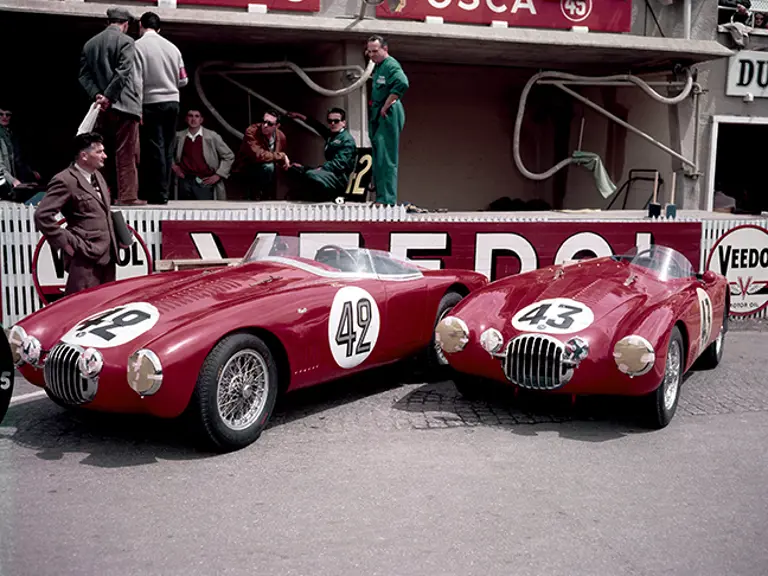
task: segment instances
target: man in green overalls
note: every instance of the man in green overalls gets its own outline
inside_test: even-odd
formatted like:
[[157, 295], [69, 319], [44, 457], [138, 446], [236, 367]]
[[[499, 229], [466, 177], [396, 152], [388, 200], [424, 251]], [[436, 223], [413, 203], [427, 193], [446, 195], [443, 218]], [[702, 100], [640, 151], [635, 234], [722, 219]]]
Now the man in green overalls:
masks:
[[330, 201], [344, 195], [351, 173], [354, 171], [357, 159], [357, 146], [353, 136], [346, 129], [346, 115], [344, 110], [340, 108], [331, 108], [327, 114], [327, 126], [298, 112], [288, 112], [287, 117], [304, 121], [318, 132], [326, 141], [324, 151], [325, 162], [321, 166], [314, 168], [307, 167], [297, 163], [291, 163], [291, 171], [300, 173], [301, 186], [307, 188], [301, 196], [309, 200], [320, 201]]
[[372, 74], [373, 84], [369, 109], [369, 134], [372, 146], [373, 158], [373, 176], [376, 192], [376, 202], [385, 205], [394, 205], [397, 201], [397, 189], [399, 138], [405, 122], [405, 112], [400, 99], [409, 88], [409, 81], [398, 61], [389, 55], [387, 41], [380, 36], [376, 35], [369, 38], [367, 45], [367, 55], [376, 65]]

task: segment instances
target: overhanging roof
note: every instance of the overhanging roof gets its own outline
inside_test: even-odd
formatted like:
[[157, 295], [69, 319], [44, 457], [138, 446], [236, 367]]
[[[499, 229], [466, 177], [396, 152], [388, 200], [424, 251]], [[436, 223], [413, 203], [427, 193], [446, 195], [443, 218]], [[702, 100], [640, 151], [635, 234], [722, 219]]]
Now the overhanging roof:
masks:
[[[586, 33], [557, 30], [522, 28], [500, 28], [455, 24], [427, 24], [423, 22], [367, 18], [363, 20], [347, 17], [334, 18], [317, 15], [274, 13], [264, 14], [248, 13], [242, 10], [199, 9], [182, 7], [174, 9], [128, 4], [92, 2], [63, 2], [54, 0], [0, 0], [0, 10], [9, 12], [64, 16], [86, 21], [91, 25], [104, 22], [107, 7], [121, 5], [137, 14], [150, 9], [161, 16], [164, 32], [175, 38], [209, 42], [254, 44], [265, 43], [299, 43], [347, 40], [363, 41], [370, 34], [383, 34], [390, 38], [399, 60], [554, 69], [590, 70], [593, 74], [622, 71], [638, 72], [668, 69], [675, 64], [689, 65], [730, 56], [732, 51], [715, 41], [649, 37], [626, 34]], [[374, 9], [368, 6], [366, 14], [371, 15]]]

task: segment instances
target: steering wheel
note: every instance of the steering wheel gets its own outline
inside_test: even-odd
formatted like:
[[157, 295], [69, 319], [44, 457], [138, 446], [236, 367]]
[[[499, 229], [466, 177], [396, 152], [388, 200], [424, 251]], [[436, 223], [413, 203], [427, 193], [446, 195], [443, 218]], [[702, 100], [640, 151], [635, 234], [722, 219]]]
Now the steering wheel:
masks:
[[[356, 271], [356, 260], [348, 250], [337, 245], [328, 244], [318, 249], [315, 255], [314, 260], [336, 268], [341, 271], [347, 271], [352, 272]], [[348, 261], [350, 265], [346, 270], [342, 262], [344, 260]]]

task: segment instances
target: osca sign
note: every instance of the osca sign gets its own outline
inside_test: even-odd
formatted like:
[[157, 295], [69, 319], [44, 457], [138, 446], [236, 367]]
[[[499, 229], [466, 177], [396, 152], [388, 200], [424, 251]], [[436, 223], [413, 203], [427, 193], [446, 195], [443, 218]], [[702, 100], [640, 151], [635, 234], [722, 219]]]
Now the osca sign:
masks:
[[[46, 304], [50, 304], [64, 296], [64, 292], [69, 273], [65, 270], [61, 250], [53, 249], [45, 237], [41, 237], [37, 245], [32, 260], [32, 276], [38, 296]], [[116, 271], [116, 281], [146, 275], [152, 273], [152, 259], [148, 248], [143, 240], [133, 227], [127, 225], [135, 240], [128, 249], [120, 248], [118, 254], [118, 259]], [[67, 223], [62, 219], [57, 223], [65, 228]]]
[[730, 313], [734, 315], [749, 315], [757, 313], [768, 306], [768, 230], [755, 225], [743, 225], [732, 229], [718, 239], [710, 252], [706, 268], [726, 277], [729, 284], [730, 298]]

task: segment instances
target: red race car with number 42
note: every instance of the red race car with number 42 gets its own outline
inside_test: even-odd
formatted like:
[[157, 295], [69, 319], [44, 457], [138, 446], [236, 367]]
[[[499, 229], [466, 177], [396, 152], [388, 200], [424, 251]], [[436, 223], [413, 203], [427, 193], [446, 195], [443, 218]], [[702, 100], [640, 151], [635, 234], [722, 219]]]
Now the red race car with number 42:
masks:
[[187, 413], [215, 450], [224, 451], [240, 448], [256, 440], [269, 420], [279, 392], [306, 387], [417, 355], [439, 368], [446, 360], [433, 340], [436, 323], [466, 295], [488, 283], [484, 275], [468, 270], [427, 270], [383, 251], [318, 244], [316, 239], [260, 234], [242, 260], [232, 266], [161, 273], [110, 283], [66, 297], [25, 318], [11, 329], [10, 340], [14, 361], [26, 379], [44, 389], [56, 404], [105, 411], [143, 413], [169, 418]]

